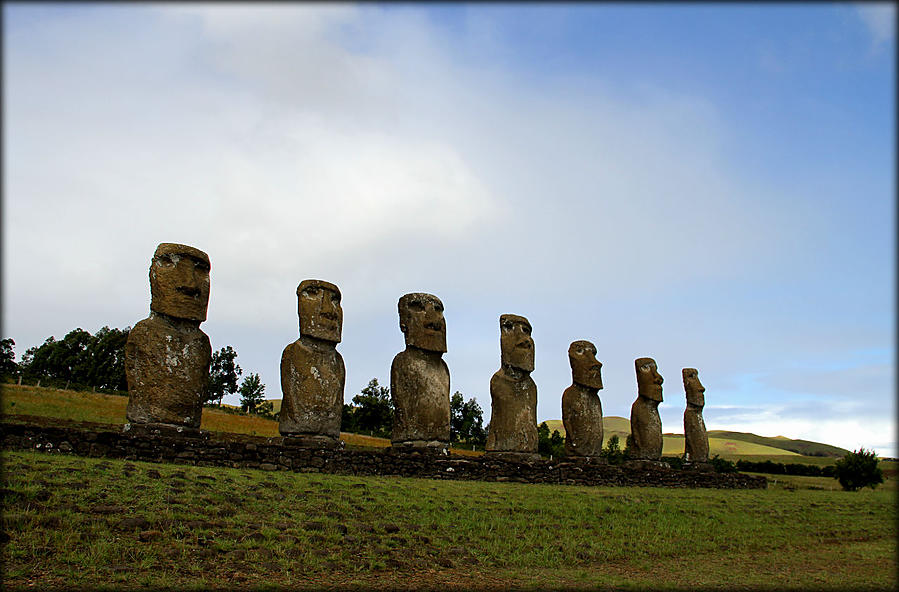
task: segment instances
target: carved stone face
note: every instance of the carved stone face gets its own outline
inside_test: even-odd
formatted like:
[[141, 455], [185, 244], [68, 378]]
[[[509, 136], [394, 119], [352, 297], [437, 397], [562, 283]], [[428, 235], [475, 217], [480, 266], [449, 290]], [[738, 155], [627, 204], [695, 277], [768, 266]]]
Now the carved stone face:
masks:
[[663, 379], [658, 371], [656, 363], [652, 358], [637, 358], [635, 363], [639, 396], [660, 402], [663, 400], [662, 395], [662, 387]]
[[592, 388], [603, 389], [601, 374], [602, 365], [596, 358], [597, 349], [591, 342], [583, 340], [571, 342], [568, 352], [572, 372], [573, 382], [579, 384]]
[[299, 285], [297, 289], [299, 322], [301, 336], [311, 337], [334, 343], [341, 342], [343, 312], [340, 304], [341, 295], [337, 286], [331, 283], [319, 280], [304, 280]]
[[535, 366], [535, 355], [534, 342], [531, 336], [532, 328], [529, 322], [525, 317], [509, 314], [504, 314], [500, 316], [501, 342], [501, 363], [528, 372], [533, 371]]
[[406, 345], [429, 351], [440, 352], [446, 352], [446, 324], [443, 314], [444, 308], [442, 302], [434, 295], [423, 293], [411, 293], [403, 296], [399, 299], [398, 308], [401, 330], [404, 334]]
[[698, 371], [693, 368], [682, 368], [683, 383], [685, 390], [687, 402], [688, 404], [700, 407], [704, 407], [704, 393], [705, 389], [698, 377]]
[[151, 311], [180, 319], [205, 322], [207, 315], [207, 310], [210, 288], [210, 262], [206, 253], [190, 246], [170, 243], [161, 243], [157, 248], [150, 266], [149, 275], [151, 290]]

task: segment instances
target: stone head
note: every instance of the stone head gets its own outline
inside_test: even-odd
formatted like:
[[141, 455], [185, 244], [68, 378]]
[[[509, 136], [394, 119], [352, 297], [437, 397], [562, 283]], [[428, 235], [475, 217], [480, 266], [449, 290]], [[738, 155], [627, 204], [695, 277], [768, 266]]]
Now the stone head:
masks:
[[698, 371], [694, 368], [682, 368], [683, 382], [685, 390], [687, 402], [688, 404], [700, 407], [704, 407], [704, 393], [705, 389], [698, 377]]
[[528, 372], [533, 371], [535, 366], [535, 351], [531, 325], [525, 317], [511, 314], [504, 314], [500, 316], [501, 342], [501, 363]]
[[663, 400], [662, 395], [662, 387], [663, 379], [658, 371], [656, 363], [652, 358], [637, 358], [635, 363], [639, 396], [660, 402]]
[[444, 308], [440, 299], [433, 295], [424, 293], [409, 293], [401, 297], [398, 302], [400, 328], [404, 335], [406, 345], [429, 351], [440, 352], [446, 352], [446, 322], [443, 314]]
[[579, 340], [571, 343], [568, 352], [569, 359], [572, 371], [573, 382], [587, 387], [599, 389], [603, 388], [601, 373], [602, 364], [596, 358], [597, 349], [591, 342], [584, 340]]
[[186, 245], [170, 243], [160, 243], [154, 253], [149, 272], [151, 291], [151, 311], [175, 318], [201, 322], [206, 320], [210, 286], [210, 263], [207, 254], [200, 250]]
[[310, 279], [301, 281], [297, 289], [299, 323], [301, 336], [314, 338], [338, 344], [341, 340], [343, 314], [341, 306], [341, 295], [337, 286], [329, 282], [318, 280]]

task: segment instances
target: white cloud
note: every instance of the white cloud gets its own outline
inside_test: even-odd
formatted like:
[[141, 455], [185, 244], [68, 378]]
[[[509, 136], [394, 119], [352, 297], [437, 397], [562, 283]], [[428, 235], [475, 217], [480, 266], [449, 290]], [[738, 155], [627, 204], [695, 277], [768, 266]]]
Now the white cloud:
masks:
[[804, 415], [789, 411], [785, 405], [775, 405], [762, 408], [750, 408], [744, 411], [738, 407], [707, 405], [704, 411], [707, 429], [747, 432], [769, 437], [782, 435], [795, 439], [801, 439], [829, 444], [850, 450], [861, 448], [876, 451], [879, 456], [895, 457], [899, 456], [897, 444], [893, 408], [882, 410], [878, 413], [860, 417], [857, 408], [840, 409], [838, 405], [826, 416]]
[[874, 47], [878, 48], [895, 39], [896, 31], [896, 2], [864, 2], [853, 4], [856, 13], [870, 33]]

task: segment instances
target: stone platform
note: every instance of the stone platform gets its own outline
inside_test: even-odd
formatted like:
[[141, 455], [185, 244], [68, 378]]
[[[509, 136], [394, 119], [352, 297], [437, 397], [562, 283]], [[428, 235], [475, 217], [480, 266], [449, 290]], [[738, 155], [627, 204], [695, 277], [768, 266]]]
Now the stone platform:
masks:
[[121, 425], [70, 422], [25, 416], [4, 416], [0, 429], [0, 440], [3, 450], [30, 450], [137, 461], [178, 463], [191, 465], [356, 475], [380, 475], [440, 479], [601, 486], [640, 486], [696, 488], [763, 489], [767, 486], [766, 478], [736, 473], [723, 474], [693, 470], [677, 470], [660, 466], [626, 467], [573, 459], [516, 461], [491, 455], [472, 456], [413, 453], [397, 454], [389, 449], [380, 450], [314, 446], [304, 447], [280, 437], [274, 438], [203, 431], [188, 435], [160, 430], [123, 430]]

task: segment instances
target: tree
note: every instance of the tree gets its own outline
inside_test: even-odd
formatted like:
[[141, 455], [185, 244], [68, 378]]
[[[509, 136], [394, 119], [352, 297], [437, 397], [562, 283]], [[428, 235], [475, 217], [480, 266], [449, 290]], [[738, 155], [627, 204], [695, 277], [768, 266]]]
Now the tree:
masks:
[[465, 402], [462, 393], [457, 391], [452, 395], [450, 403], [450, 436], [452, 442], [466, 442], [472, 444], [483, 445], [486, 441], [486, 432], [483, 426], [483, 412], [476, 400], [472, 398]]
[[607, 459], [610, 464], [620, 464], [624, 459], [624, 453], [620, 448], [620, 440], [618, 434], [613, 434], [606, 443], [606, 447], [602, 450], [601, 455]]
[[213, 403], [220, 406], [223, 398], [226, 394], [235, 394], [238, 389], [238, 381], [243, 371], [236, 362], [237, 353], [231, 346], [227, 346], [212, 354], [209, 377], [207, 399], [204, 403]]
[[344, 403], [342, 409], [340, 432], [357, 433], [359, 430], [357, 423], [357, 419], [355, 415], [355, 411], [357, 408], [352, 405]]
[[390, 437], [392, 433], [394, 408], [390, 395], [390, 391], [388, 387], [379, 386], [377, 378], [373, 378], [360, 394], [353, 397], [352, 401], [356, 407], [353, 412], [356, 430], [367, 431], [373, 435], [381, 437]]
[[553, 430], [551, 435], [546, 422], [542, 422], [538, 427], [538, 452], [544, 456], [551, 456], [554, 458], [560, 458], [566, 455], [564, 448], [564, 438], [557, 430]]
[[44, 380], [47, 384], [81, 386], [97, 386], [91, 384], [91, 374], [94, 364], [94, 358], [90, 349], [94, 340], [93, 336], [87, 331], [78, 328], [69, 332], [62, 340], [58, 341], [51, 335], [41, 346], [29, 348], [23, 356], [22, 369], [26, 378]]
[[19, 367], [15, 360], [15, 354], [14, 349], [15, 343], [12, 338], [8, 338], [0, 340], [0, 379], [5, 379], [16, 375], [19, 371]]
[[96, 332], [87, 347], [87, 352], [90, 358], [90, 366], [86, 377], [87, 383], [98, 388], [120, 391], [127, 391], [127, 384], [124, 360], [124, 350], [131, 328], [119, 329], [105, 326]]
[[260, 377], [258, 373], [249, 373], [243, 380], [239, 388], [239, 392], [241, 397], [240, 401], [242, 410], [249, 413], [256, 413], [257, 409], [264, 400], [265, 385], [261, 381]]
[[878, 484], [883, 483], [883, 471], [878, 465], [878, 461], [874, 451], [866, 451], [863, 447], [857, 451], [849, 452], [835, 463], [834, 478], [838, 480], [843, 489], [847, 491], [856, 491], [864, 487], [876, 488]]

